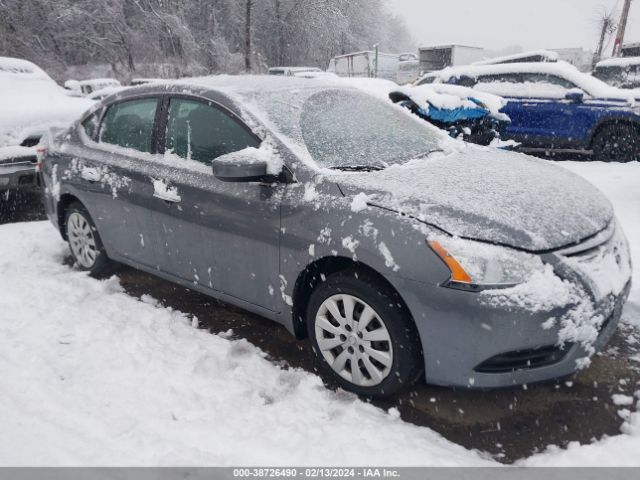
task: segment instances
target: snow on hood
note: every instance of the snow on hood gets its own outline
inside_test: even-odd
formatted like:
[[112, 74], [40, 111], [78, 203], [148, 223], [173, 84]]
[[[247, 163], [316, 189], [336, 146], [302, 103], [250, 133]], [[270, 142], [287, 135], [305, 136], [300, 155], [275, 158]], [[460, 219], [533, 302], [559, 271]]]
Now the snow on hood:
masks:
[[534, 252], [556, 249], [585, 239], [604, 229], [613, 219], [613, 208], [605, 196], [590, 183], [562, 168], [524, 155], [487, 148], [461, 146], [457, 152], [432, 156], [425, 160], [415, 160], [403, 165], [397, 165], [378, 172], [346, 173], [331, 175], [330, 179], [339, 183], [346, 195], [368, 194], [373, 204], [404, 213], [444, 230], [452, 235], [510, 246]]
[[70, 97], [67, 92], [48, 77], [39, 75], [26, 75], [22, 77], [16, 74], [3, 75], [0, 71], [0, 103], [2, 110], [0, 117], [0, 146], [18, 144], [28, 136], [35, 133], [41, 134], [51, 127], [66, 127], [81, 116], [86, 111], [94, 105], [93, 101], [82, 98]]

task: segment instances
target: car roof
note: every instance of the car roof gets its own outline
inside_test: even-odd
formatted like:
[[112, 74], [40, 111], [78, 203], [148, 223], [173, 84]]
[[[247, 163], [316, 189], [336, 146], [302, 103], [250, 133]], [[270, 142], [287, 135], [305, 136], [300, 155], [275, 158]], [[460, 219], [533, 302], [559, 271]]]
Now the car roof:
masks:
[[596, 68], [619, 67], [623, 67], [635, 65], [640, 65], [640, 57], [623, 57], [619, 58], [612, 58], [600, 61], [596, 64]]

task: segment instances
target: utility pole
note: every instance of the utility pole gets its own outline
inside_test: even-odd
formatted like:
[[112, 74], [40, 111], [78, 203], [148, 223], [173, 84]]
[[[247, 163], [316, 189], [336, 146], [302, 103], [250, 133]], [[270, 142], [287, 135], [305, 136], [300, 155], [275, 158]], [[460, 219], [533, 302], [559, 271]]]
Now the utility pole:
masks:
[[625, 2], [620, 22], [617, 33], [616, 40], [614, 44], [613, 57], [621, 56], [622, 48], [627, 24], [632, 0], [625, 0]]

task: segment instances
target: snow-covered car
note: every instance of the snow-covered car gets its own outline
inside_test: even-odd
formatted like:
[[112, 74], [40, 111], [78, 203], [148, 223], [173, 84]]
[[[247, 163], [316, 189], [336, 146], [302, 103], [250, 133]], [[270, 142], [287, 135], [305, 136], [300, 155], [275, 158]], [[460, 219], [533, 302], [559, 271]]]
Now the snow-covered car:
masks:
[[395, 89], [389, 95], [392, 101], [403, 106], [421, 118], [446, 131], [454, 138], [461, 136], [465, 141], [482, 145], [498, 144], [510, 121], [509, 117], [501, 111], [506, 104], [505, 100], [498, 96], [459, 86], [444, 84], [426, 84], [419, 86], [408, 86]]
[[33, 146], [37, 144], [45, 131], [52, 127], [67, 127], [87, 110], [93, 106], [95, 102], [85, 99], [70, 96], [70, 92], [57, 85], [45, 72], [34, 64], [25, 60], [5, 57], [0, 57], [0, 147], [11, 145]]
[[41, 164], [44, 204], [49, 218], [67, 241], [78, 268], [96, 274], [109, 269], [112, 261], [124, 263], [279, 322], [300, 339], [309, 336], [319, 360], [338, 384], [361, 395], [385, 397], [421, 378], [430, 383], [475, 388], [506, 387], [565, 376], [588, 365], [590, 357], [605, 345], [616, 329], [630, 288], [631, 266], [627, 241], [607, 198], [588, 182], [564, 169], [538, 159], [456, 141], [398, 105], [331, 81], [262, 76], [224, 76], [188, 79], [132, 89], [106, 99], [71, 128], [50, 141]]
[[636, 89], [640, 88], [640, 57], [625, 57], [621, 58], [613, 58], [601, 61], [597, 63], [592, 73], [593, 76], [603, 81], [612, 86], [627, 89]]
[[37, 152], [36, 148], [32, 147], [10, 146], [12, 147], [0, 147], [0, 192], [10, 190], [14, 191], [21, 190], [33, 190], [37, 188], [37, 180], [35, 168], [37, 160]]
[[82, 81], [72, 80], [67, 80], [64, 85], [65, 89], [69, 90], [77, 94], [88, 97], [94, 92], [108, 88], [116, 88], [121, 87], [121, 83], [117, 79], [107, 78], [95, 78], [97, 79], [80, 80]]
[[613, 87], [563, 61], [552, 63], [518, 63], [494, 65], [450, 67], [439, 72], [433, 72], [417, 84], [440, 82], [470, 87], [478, 91], [496, 94], [506, 99], [508, 103], [503, 111], [512, 119], [506, 131], [505, 138], [520, 142], [523, 150], [529, 151], [591, 154], [594, 158], [604, 161], [630, 161], [640, 159], [640, 113], [633, 92]]

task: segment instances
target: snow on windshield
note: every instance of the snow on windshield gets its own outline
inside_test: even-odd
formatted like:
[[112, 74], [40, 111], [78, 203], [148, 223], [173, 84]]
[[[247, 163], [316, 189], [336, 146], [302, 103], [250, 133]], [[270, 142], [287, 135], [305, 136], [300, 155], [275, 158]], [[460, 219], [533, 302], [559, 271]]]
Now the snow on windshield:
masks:
[[335, 168], [351, 166], [385, 166], [399, 163], [423, 155], [437, 147], [438, 138], [420, 124], [409, 119], [403, 112], [363, 94], [347, 90], [335, 90], [319, 91], [306, 98], [300, 110], [299, 133], [314, 160], [324, 167]]

